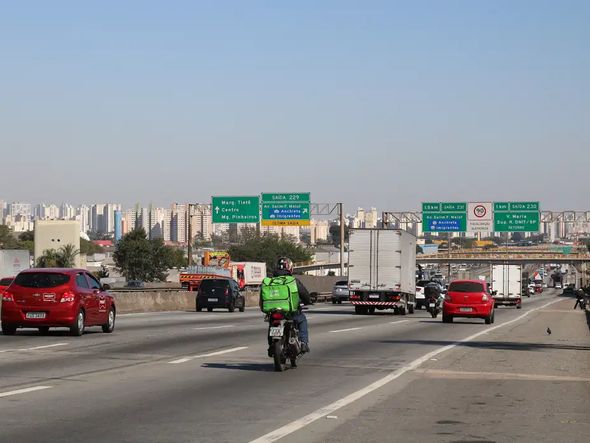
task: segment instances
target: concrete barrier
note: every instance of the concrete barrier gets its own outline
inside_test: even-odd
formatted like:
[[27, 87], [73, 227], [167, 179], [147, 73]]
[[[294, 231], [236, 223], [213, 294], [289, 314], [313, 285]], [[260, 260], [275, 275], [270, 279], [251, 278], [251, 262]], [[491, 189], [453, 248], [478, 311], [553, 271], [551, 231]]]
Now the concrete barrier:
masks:
[[112, 293], [115, 298], [115, 302], [118, 313], [156, 312], [157, 311], [195, 310], [195, 292], [181, 291], [137, 291], [135, 292], [128, 292]]
[[332, 276], [316, 276], [300, 275], [296, 275], [296, 276], [309, 292], [322, 293], [331, 293], [334, 285], [337, 281], [346, 280], [348, 279], [346, 277]]

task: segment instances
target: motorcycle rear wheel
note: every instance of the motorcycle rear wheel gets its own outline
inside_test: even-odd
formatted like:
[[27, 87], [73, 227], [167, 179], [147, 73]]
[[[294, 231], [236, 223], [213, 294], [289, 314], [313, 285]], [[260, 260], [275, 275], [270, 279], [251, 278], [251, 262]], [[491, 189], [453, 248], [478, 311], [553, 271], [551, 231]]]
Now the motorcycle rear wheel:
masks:
[[278, 340], [273, 342], [274, 352], [274, 368], [276, 372], [281, 372], [285, 370], [285, 366], [286, 360], [283, 354], [283, 345], [282, 340]]

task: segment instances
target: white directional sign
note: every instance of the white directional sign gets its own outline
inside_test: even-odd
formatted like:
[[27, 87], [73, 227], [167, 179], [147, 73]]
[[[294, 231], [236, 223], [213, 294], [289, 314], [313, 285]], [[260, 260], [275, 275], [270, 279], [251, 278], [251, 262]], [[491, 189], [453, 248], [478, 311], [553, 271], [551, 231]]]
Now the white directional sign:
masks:
[[491, 232], [494, 230], [493, 223], [494, 218], [493, 207], [493, 202], [468, 202], [467, 221], [467, 232]]

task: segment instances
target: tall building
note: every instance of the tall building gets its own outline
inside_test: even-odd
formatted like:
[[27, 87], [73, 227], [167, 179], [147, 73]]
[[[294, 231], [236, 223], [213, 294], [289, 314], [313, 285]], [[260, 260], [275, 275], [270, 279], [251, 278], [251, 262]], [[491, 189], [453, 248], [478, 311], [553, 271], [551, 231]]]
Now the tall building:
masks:
[[130, 232], [135, 229], [137, 221], [137, 212], [133, 209], [128, 209], [123, 212], [122, 223], [121, 227], [122, 229], [122, 236]]
[[312, 245], [316, 244], [319, 241], [327, 241], [329, 236], [329, 222], [326, 220], [313, 220], [312, 218], [310, 228], [310, 241]]
[[97, 233], [106, 233], [105, 212], [105, 204], [94, 204], [91, 208], [90, 231]]
[[13, 202], [8, 205], [7, 215], [14, 217], [21, 215], [26, 218], [31, 218], [32, 214], [32, 205], [29, 203], [17, 202]]
[[198, 238], [205, 240], [210, 240], [213, 233], [212, 215], [206, 211], [200, 211], [196, 210], [191, 217], [191, 228], [193, 239]]
[[365, 213], [364, 222], [365, 226], [363, 227], [368, 228], [377, 228], [378, 222], [378, 216], [377, 209], [372, 207], [370, 211]]
[[7, 209], [8, 205], [6, 201], [2, 200], [0, 200], [0, 222], [3, 222], [4, 218], [5, 217], [7, 213]]
[[63, 203], [62, 204], [60, 208], [60, 218], [64, 220], [75, 220], [76, 218], [76, 209], [75, 207], [69, 204]]
[[43, 220], [60, 220], [60, 211], [58, 207], [54, 204], [47, 205], [41, 203], [36, 211], [35, 218]]
[[187, 239], [187, 217], [188, 205], [183, 204], [173, 203], [171, 209], [171, 233], [170, 240], [180, 243], [186, 243]]
[[116, 210], [114, 216], [115, 221], [114, 230], [114, 237], [115, 241], [119, 241], [122, 237], [122, 213], [120, 210]]
[[149, 238], [161, 238], [166, 241], [170, 241], [171, 221], [171, 210], [163, 208], [155, 208], [150, 210], [149, 233]]
[[76, 214], [75, 218], [80, 224], [81, 232], [86, 233], [90, 231], [91, 213], [91, 208], [88, 206], [83, 204], [76, 210]]

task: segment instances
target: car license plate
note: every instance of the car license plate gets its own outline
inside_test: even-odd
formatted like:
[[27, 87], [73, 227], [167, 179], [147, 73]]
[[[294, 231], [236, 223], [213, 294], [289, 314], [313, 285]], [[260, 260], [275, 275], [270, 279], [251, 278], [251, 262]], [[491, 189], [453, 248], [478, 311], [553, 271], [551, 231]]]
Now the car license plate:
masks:
[[269, 332], [269, 336], [272, 337], [282, 337], [283, 335], [283, 326], [280, 326], [276, 327], [271, 327]]
[[26, 314], [26, 318], [29, 319], [42, 319], [46, 318], [46, 313], [44, 312], [27, 312]]
[[208, 298], [208, 302], [218, 302], [218, 298]]
[[432, 308], [435, 307], [435, 303], [430, 303], [429, 306], [430, 307]]
[[460, 310], [460, 312], [471, 312], [472, 310], [472, 308], [470, 307], [461, 307]]
[[371, 299], [379, 299], [380, 297], [380, 295], [378, 294], [370, 294], [369, 297]]

